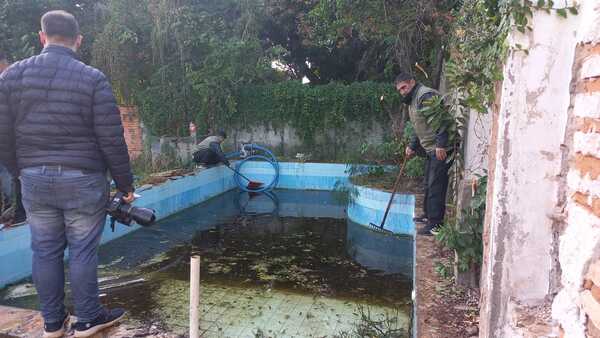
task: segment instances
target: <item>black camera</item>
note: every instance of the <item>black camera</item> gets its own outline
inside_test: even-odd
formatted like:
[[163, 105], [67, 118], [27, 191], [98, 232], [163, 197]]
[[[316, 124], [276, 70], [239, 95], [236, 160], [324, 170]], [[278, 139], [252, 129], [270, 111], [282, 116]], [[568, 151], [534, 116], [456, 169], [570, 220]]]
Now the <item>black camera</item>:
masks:
[[123, 199], [124, 195], [122, 192], [117, 192], [108, 203], [107, 210], [108, 213], [111, 217], [111, 228], [114, 233], [115, 223], [116, 221], [125, 225], [130, 226], [132, 221], [134, 221], [142, 226], [150, 226], [156, 221], [155, 211], [151, 209], [138, 207], [125, 203]]

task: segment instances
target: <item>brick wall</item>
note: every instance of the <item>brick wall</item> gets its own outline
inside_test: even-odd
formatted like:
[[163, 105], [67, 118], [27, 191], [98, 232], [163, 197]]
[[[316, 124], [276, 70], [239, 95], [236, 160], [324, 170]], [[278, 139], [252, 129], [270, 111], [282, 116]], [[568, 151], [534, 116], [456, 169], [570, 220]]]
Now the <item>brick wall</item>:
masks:
[[[572, 116], [573, 126], [572, 139], [567, 141], [571, 148], [571, 152], [567, 182], [567, 212], [566, 231], [561, 248], [561, 267], [563, 271], [563, 281], [569, 281], [573, 283], [565, 283], [565, 287], [577, 292], [578, 300], [573, 300], [580, 311], [579, 319], [584, 323], [585, 337], [600, 337], [600, 260], [596, 259], [600, 256], [600, 243], [599, 239], [600, 225], [600, 43], [592, 42], [582, 42], [577, 45], [572, 84]], [[573, 333], [566, 332], [565, 337], [580, 336]], [[563, 326], [569, 326], [567, 322], [561, 322]]]
[[587, 272], [583, 287], [584, 289], [580, 294], [582, 307], [587, 318], [586, 333], [588, 337], [600, 337], [600, 264], [600, 260], [597, 260], [591, 264]]
[[122, 122], [123, 123], [125, 139], [128, 146], [129, 154], [131, 159], [135, 159], [142, 153], [143, 149], [143, 144], [142, 131], [140, 119], [137, 111], [137, 107], [133, 106], [119, 106], [120, 110]]

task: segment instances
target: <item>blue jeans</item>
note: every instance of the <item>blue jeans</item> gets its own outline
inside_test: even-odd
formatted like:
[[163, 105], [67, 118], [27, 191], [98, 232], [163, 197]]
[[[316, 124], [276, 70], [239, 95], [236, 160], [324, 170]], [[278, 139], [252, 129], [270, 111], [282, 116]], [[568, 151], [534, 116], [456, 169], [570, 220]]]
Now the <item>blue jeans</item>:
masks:
[[31, 247], [33, 251], [33, 280], [38, 293], [41, 311], [45, 322], [60, 322], [65, 314], [64, 294], [64, 249], [69, 247], [69, 277], [76, 317], [82, 321], [91, 321], [99, 315], [103, 309], [100, 303], [97, 278], [98, 248], [106, 217], [106, 206], [109, 196], [109, 185], [104, 173], [85, 173], [80, 170], [68, 169], [57, 165], [22, 169], [20, 179], [22, 183], [23, 201], [31, 231]]

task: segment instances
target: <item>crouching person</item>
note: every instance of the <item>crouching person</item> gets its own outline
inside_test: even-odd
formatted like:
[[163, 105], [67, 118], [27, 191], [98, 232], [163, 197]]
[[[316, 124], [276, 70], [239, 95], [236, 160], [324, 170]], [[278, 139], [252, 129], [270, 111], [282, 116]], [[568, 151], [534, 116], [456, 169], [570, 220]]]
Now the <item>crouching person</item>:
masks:
[[133, 180], [119, 111], [109, 83], [103, 73], [79, 61], [76, 53], [82, 41], [78, 24], [73, 15], [63, 11], [50, 11], [41, 18], [40, 40], [44, 47], [40, 54], [13, 64], [0, 75], [0, 160], [14, 175], [19, 176], [22, 184], [22, 197], [31, 230], [31, 245], [33, 252], [33, 280], [39, 296], [40, 307], [44, 320], [44, 337], [62, 337], [70, 317], [64, 305], [64, 249], [69, 249], [69, 277], [77, 323], [73, 325], [76, 337], [89, 337], [120, 320], [126, 312], [122, 309], [107, 309], [100, 304], [97, 278], [98, 248], [105, 223], [109, 189], [105, 173], [109, 170], [119, 190], [126, 194], [126, 202], [133, 202]]
[[227, 136], [224, 131], [220, 131], [214, 135], [209, 136], [202, 141], [194, 147], [192, 151], [193, 157], [193, 161], [197, 164], [203, 166], [212, 166], [217, 164], [222, 163], [228, 166], [230, 165], [230, 163], [223, 152], [221, 146]]

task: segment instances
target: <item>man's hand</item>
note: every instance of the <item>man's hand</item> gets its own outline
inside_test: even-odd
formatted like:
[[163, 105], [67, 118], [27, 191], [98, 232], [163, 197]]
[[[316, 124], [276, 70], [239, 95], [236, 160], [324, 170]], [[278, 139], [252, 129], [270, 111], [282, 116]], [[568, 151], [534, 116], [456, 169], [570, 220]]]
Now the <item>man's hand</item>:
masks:
[[407, 146], [405, 150], [405, 154], [407, 158], [408, 159], [412, 158], [415, 154], [416, 152], [414, 150]]
[[129, 192], [123, 197], [123, 201], [128, 204], [132, 203], [136, 198], [133, 192]]
[[435, 148], [436, 158], [441, 161], [447, 160], [446, 159], [447, 157], [447, 153], [445, 149], [443, 148]]

